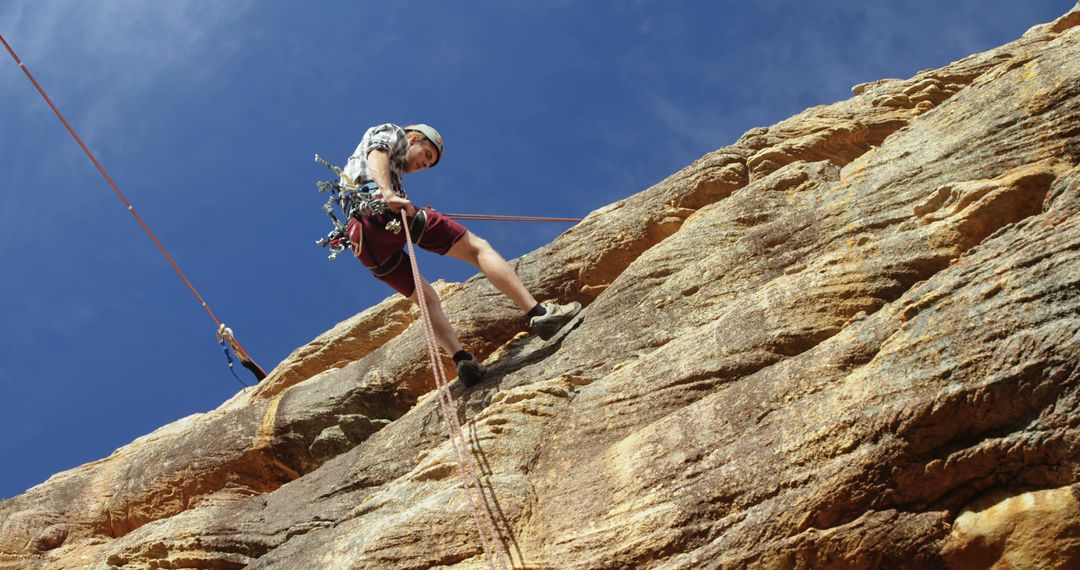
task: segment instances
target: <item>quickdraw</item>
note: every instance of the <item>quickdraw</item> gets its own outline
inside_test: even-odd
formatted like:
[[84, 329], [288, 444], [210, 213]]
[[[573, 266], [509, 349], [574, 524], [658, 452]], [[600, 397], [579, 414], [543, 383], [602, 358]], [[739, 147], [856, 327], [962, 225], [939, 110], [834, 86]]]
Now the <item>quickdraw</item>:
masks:
[[217, 339], [224, 352], [230, 371], [239, 383], [248, 388], [248, 386], [235, 372], [234, 367], [234, 363], [230, 354], [230, 348], [240, 361], [242, 366], [247, 369], [256, 377], [257, 381], [261, 381], [266, 377], [266, 373], [257, 365], [243, 347], [236, 339], [233, 334], [232, 330], [223, 323], [221, 323], [217, 331]]
[[[382, 199], [377, 185], [372, 182], [362, 185], [357, 185], [350, 180], [339, 167], [328, 162], [316, 154], [315, 161], [329, 168], [338, 176], [338, 181], [322, 181], [315, 183], [319, 192], [329, 194], [328, 198], [322, 209], [332, 221], [333, 229], [324, 237], [315, 241], [316, 245], [329, 248], [330, 252], [327, 258], [333, 260], [350, 245], [346, 230], [346, 224], [339, 219], [335, 212], [335, 205], [340, 208], [346, 220], [352, 217], [371, 217], [383, 215], [392, 212]], [[393, 217], [385, 226], [386, 230], [396, 234], [401, 232], [401, 222]]]

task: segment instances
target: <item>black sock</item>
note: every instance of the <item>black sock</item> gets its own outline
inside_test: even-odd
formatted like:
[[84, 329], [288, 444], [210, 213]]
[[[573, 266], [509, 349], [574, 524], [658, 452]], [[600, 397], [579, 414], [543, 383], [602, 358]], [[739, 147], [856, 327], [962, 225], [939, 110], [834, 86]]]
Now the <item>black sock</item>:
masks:
[[468, 360], [473, 359], [473, 355], [465, 350], [460, 350], [452, 356], [453, 361], [457, 364], [464, 360]]
[[539, 302], [527, 313], [526, 317], [530, 319], [536, 317], [542, 316], [548, 313], [546, 309]]

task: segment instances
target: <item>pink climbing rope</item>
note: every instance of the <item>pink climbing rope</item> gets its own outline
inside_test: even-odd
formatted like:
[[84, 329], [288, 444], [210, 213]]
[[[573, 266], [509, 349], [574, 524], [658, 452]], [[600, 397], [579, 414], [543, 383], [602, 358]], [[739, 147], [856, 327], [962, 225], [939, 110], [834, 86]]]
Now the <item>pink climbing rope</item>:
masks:
[[[414, 246], [409, 228], [410, 224], [403, 208], [400, 213], [406, 238], [417, 298], [423, 324], [427, 348], [436, 382], [440, 406], [458, 464], [459, 470], [471, 508], [474, 521], [490, 570], [495, 568], [492, 550], [497, 551], [500, 569], [507, 568], [506, 554], [499, 536], [491, 509], [476, 473], [475, 458], [462, 433], [462, 429], [457, 417], [457, 408], [448, 387], [448, 382], [438, 350], [430, 315], [427, 306], [423, 283], [417, 264]], [[485, 517], [480, 516], [482, 504]]]

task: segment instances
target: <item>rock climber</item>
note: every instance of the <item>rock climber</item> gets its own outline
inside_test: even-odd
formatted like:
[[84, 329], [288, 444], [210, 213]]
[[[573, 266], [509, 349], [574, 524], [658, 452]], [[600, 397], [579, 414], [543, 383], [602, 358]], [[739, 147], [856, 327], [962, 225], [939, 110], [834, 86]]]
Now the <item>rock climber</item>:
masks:
[[[406, 251], [406, 235], [399, 227], [400, 211], [404, 208], [414, 242], [423, 249], [465, 261], [478, 268], [493, 285], [510, 299], [525, 313], [530, 329], [544, 340], [550, 339], [582, 309], [577, 301], [562, 305], [549, 301], [540, 304], [525, 287], [509, 264], [489, 243], [450, 218], [433, 209], [417, 209], [409, 199], [402, 185], [402, 175], [434, 167], [442, 158], [444, 146], [442, 136], [433, 128], [422, 123], [403, 127], [392, 124], [383, 124], [368, 129], [343, 170], [344, 176], [386, 207], [365, 208], [365, 215], [349, 215], [347, 234], [356, 257], [379, 279], [415, 303], [419, 303], [410, 263]], [[437, 342], [453, 357], [459, 377], [466, 386], [473, 386], [484, 379], [485, 367], [469, 352], [464, 350], [443, 309], [439, 297], [428, 281], [421, 276], [425, 299]], [[390, 212], [376, 213], [386, 208]]]

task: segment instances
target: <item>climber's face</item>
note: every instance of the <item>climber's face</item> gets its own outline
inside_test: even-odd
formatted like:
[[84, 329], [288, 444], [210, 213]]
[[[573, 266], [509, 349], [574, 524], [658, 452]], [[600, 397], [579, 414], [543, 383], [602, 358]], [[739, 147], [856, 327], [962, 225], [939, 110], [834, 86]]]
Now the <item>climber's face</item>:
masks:
[[421, 135], [417, 137], [410, 136], [410, 144], [406, 154], [406, 172], [410, 173], [419, 171], [430, 167], [435, 163], [438, 156], [437, 151], [433, 144]]

